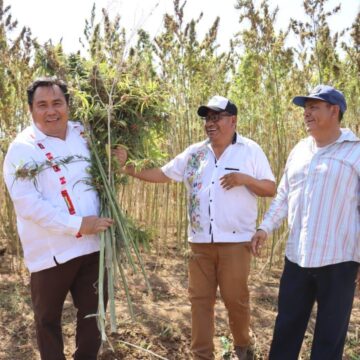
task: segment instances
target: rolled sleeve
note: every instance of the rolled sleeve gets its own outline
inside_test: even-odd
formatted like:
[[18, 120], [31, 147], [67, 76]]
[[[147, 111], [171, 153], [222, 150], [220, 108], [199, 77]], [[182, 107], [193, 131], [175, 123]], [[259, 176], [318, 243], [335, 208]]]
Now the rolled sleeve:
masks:
[[190, 151], [188, 147], [186, 150], [178, 155], [173, 159], [166, 164], [161, 168], [162, 172], [168, 177], [175, 181], [180, 182], [184, 181], [184, 175]]
[[274, 181], [275, 183], [275, 178], [272, 171], [268, 160], [264, 152], [261, 148], [260, 146], [256, 146], [256, 152], [254, 157], [253, 158], [255, 161], [255, 170], [256, 178], [259, 180], [267, 180]]

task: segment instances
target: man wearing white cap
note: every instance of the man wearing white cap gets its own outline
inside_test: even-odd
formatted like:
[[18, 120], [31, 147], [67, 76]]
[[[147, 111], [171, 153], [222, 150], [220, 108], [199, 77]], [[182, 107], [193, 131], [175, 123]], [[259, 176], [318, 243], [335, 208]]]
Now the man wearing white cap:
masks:
[[[204, 126], [208, 139], [190, 146], [161, 168], [148, 169], [137, 172], [133, 168], [125, 167], [124, 171], [128, 174], [143, 180], [153, 182], [184, 181], [188, 192], [188, 213], [189, 221], [188, 238], [192, 253], [189, 260], [189, 297], [191, 302], [192, 320], [192, 340], [191, 347], [193, 358], [197, 360], [214, 360], [214, 307], [218, 285], [229, 315], [229, 324], [234, 339], [235, 355], [238, 359], [247, 359], [250, 342], [249, 329], [250, 314], [249, 307], [249, 293], [247, 283], [250, 265], [250, 240], [255, 231], [257, 215], [257, 203], [256, 196], [273, 196], [275, 192], [274, 178], [265, 154], [255, 142], [239, 135], [236, 131], [237, 115], [237, 108], [231, 101], [221, 96], [213, 96], [207, 105], [199, 107], [198, 114], [204, 121]], [[124, 150], [118, 149], [116, 153], [121, 161], [124, 157]]]
[[287, 216], [289, 229], [289, 236], [286, 247], [284, 271], [280, 282], [278, 311], [269, 358], [271, 360], [294, 360], [298, 358], [307, 325], [314, 303], [317, 302], [317, 315], [311, 354], [311, 360], [341, 360], [350, 317], [360, 259], [360, 139], [348, 129], [340, 129], [340, 122], [346, 109], [346, 102], [343, 94], [332, 86], [320, 85], [313, 89], [308, 96], [298, 96], [293, 99], [293, 103], [304, 108], [304, 121], [309, 137], [300, 141], [290, 153], [276, 196], [251, 242], [254, 255], [260, 255], [260, 249], [268, 234], [280, 225], [283, 219]]

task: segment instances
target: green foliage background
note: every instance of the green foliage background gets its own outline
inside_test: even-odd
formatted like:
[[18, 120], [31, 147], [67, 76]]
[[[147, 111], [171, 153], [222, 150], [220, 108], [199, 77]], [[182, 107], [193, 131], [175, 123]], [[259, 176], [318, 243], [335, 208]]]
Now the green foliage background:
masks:
[[[6, 151], [9, 143], [17, 132], [29, 124], [30, 120], [25, 99], [26, 87], [36, 77], [42, 75], [58, 75], [70, 84], [72, 95], [72, 117], [91, 124], [103, 123], [104, 131], [95, 135], [105, 159], [105, 142], [110, 146], [119, 143], [127, 145], [132, 159], [138, 166], [150, 166], [163, 163], [177, 154], [190, 144], [204, 138], [203, 127], [196, 114], [197, 107], [215, 94], [229, 96], [239, 107], [238, 128], [240, 133], [253, 139], [261, 145], [268, 156], [275, 174], [279, 181], [289, 151], [301, 137], [305, 136], [301, 110], [291, 104], [292, 96], [305, 93], [317, 83], [330, 83], [343, 91], [348, 101], [348, 110], [342, 124], [359, 134], [360, 96], [360, 12], [353, 24], [339, 33], [332, 33], [327, 22], [330, 16], [337, 16], [340, 6], [326, 12], [327, 0], [304, 0], [305, 18], [291, 19], [286, 29], [277, 32], [274, 26], [279, 11], [271, 11], [267, 0], [256, 6], [253, 0], [234, 0], [234, 9], [239, 15], [239, 32], [231, 41], [227, 51], [220, 51], [217, 41], [219, 22], [218, 17], [201, 40], [196, 32], [202, 16], [185, 23], [186, 2], [173, 0], [173, 12], [164, 15], [162, 32], [154, 38], [140, 28], [134, 42], [130, 43], [119, 17], [112, 17], [103, 9], [101, 21], [96, 22], [95, 5], [85, 25], [82, 52], [68, 54], [64, 52], [61, 44], [46, 43], [41, 45], [34, 39], [30, 28], [21, 29], [8, 8], [0, 1], [0, 162]], [[166, 241], [175, 235], [179, 248], [186, 242], [186, 216], [184, 187], [179, 184], [162, 185], [146, 184], [130, 179], [127, 185], [119, 186], [119, 201], [128, 214], [139, 223], [141, 227], [154, 230], [154, 243], [159, 252], [166, 248]], [[0, 179], [0, 213], [1, 219], [0, 238], [7, 239], [10, 251], [19, 252], [12, 209], [3, 184]], [[283, 261], [283, 236], [287, 231], [285, 225], [273, 235], [273, 244], [268, 248], [269, 264]], [[296, 46], [290, 46], [285, 42], [291, 34], [297, 38]], [[267, 205], [265, 200], [260, 200], [260, 218]], [[106, 125], [111, 127], [111, 140], [105, 136]]]

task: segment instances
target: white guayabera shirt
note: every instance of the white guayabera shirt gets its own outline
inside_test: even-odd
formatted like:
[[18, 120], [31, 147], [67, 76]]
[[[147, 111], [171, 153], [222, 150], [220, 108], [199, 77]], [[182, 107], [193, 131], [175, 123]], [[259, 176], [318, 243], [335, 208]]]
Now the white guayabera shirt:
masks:
[[234, 172], [244, 173], [258, 179], [265, 179], [274, 181], [274, 177], [267, 159], [261, 148], [255, 142], [236, 133], [233, 143], [227, 147], [219, 159], [216, 159], [209, 140], [194, 144], [189, 147], [164, 166], [162, 168], [163, 173], [171, 179], [184, 182], [188, 192], [188, 213], [189, 219], [188, 238], [190, 242], [199, 243], [224, 242], [249, 242], [255, 231], [257, 215], [257, 203], [256, 196], [245, 186], [238, 186], [226, 191], [220, 184], [220, 179], [223, 175]]
[[35, 272], [52, 267], [76, 257], [99, 251], [99, 239], [97, 235], [78, 235], [83, 216], [99, 215], [99, 202], [97, 193], [83, 182], [89, 177], [87, 170], [90, 162], [83, 160], [71, 162], [63, 166], [49, 168], [39, 173], [35, 183], [30, 179], [15, 179], [15, 170], [27, 163], [32, 164], [44, 164], [47, 159], [54, 161], [73, 155], [89, 159], [89, 152], [86, 141], [82, 136], [83, 127], [78, 123], [68, 122], [67, 134], [65, 140], [44, 135], [35, 125], [30, 126], [21, 132], [11, 144], [4, 160], [4, 178], [15, 208], [18, 230], [24, 253], [24, 260], [30, 272]]
[[334, 143], [324, 148], [316, 148], [313, 137], [309, 137], [299, 142], [290, 153], [276, 196], [259, 227], [269, 233], [280, 225], [283, 219], [287, 216], [289, 229], [289, 236], [286, 247], [286, 258], [302, 267], [317, 267], [349, 261], [360, 262], [360, 140], [348, 129], [341, 129], [342, 134]]

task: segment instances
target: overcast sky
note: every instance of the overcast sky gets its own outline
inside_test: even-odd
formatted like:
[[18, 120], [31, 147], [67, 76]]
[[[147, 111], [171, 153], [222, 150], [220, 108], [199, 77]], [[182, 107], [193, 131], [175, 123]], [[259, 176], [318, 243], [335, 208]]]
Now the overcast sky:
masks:
[[[4, 0], [4, 5], [11, 5], [13, 17], [18, 20], [20, 26], [29, 26], [34, 36], [38, 38], [39, 42], [43, 43], [49, 39], [56, 43], [61, 39], [66, 53], [80, 50], [79, 39], [82, 35], [86, 18], [89, 18], [94, 0]], [[164, 12], [172, 13], [173, 5], [172, 0], [95, 0], [99, 21], [102, 7], [109, 10], [111, 16], [120, 15], [122, 24], [130, 35], [132, 29], [145, 28], [153, 37], [161, 31]], [[188, 0], [185, 9], [185, 19], [197, 18], [201, 11], [205, 14], [199, 26], [199, 35], [203, 36], [218, 15], [220, 18], [218, 41], [222, 48], [226, 49], [231, 37], [240, 30], [239, 23], [239, 11], [234, 9], [235, 0]], [[333, 8], [337, 4], [341, 3], [342, 8], [341, 13], [334, 16], [329, 22], [333, 31], [338, 31], [350, 26], [360, 8], [360, 0], [330, 0], [327, 9]], [[302, 6], [302, 0], [268, 0], [272, 9], [279, 5], [279, 14], [276, 26], [284, 29], [288, 23], [290, 17], [304, 20], [304, 14]]]

